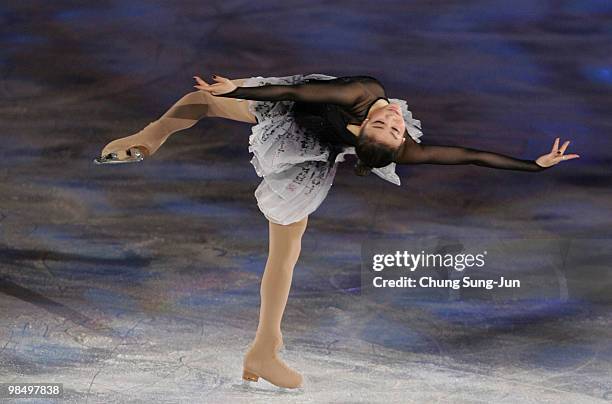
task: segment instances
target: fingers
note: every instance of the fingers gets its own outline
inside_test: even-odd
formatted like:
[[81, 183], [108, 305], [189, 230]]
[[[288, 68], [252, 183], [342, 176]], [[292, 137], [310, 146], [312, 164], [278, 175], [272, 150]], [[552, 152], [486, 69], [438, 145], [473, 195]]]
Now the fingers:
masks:
[[556, 153], [559, 145], [559, 140], [558, 136], [555, 140], [555, 141], [551, 150], [551, 153]]
[[193, 86], [198, 89], [209, 92], [213, 94], [215, 90], [220, 90], [221, 92], [224, 85], [231, 80], [220, 76], [213, 75], [212, 77], [217, 82], [213, 84], [209, 84], [198, 76], [192, 76], [198, 84]]
[[581, 157], [577, 154], [573, 154], [565, 155], [558, 154], [553, 157], [553, 165], [555, 165], [563, 161], [571, 160], [572, 159], [578, 158]]
[[559, 149], [559, 142], [561, 138], [557, 137], [554, 142], [553, 147], [551, 151], [552, 156], [555, 161], [555, 164], [561, 161], [568, 160], [581, 157], [577, 154], [573, 154], [565, 155], [564, 154], [570, 144], [569, 140], [565, 141]]
[[558, 156], [558, 160], [561, 161], [568, 160], [581, 157], [577, 154], [571, 154], [567, 155]]
[[199, 85], [208, 85], [208, 83], [206, 83], [203, 79], [198, 76], [193, 76], [193, 77]]
[[221, 83], [225, 83], [231, 80], [228, 80], [230, 79], [220, 76], [216, 75], [212, 75], [212, 78], [216, 81]]
[[207, 91], [212, 93], [213, 91], [218, 90], [222, 83], [215, 83], [217, 84], [209, 85], [208, 84], [202, 85], [194, 85], [194, 87], [200, 90]]
[[198, 84], [193, 86], [196, 88], [206, 91], [211, 91], [211, 85], [208, 84], [208, 83], [198, 76], [193, 76], [193, 77], [196, 81]]

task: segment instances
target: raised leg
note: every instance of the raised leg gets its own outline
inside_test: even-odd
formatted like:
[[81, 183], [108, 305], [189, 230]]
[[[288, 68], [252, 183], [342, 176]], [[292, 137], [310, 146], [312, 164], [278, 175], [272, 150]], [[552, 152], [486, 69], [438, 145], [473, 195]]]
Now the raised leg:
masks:
[[287, 301], [291, 285], [293, 271], [301, 250], [301, 240], [306, 228], [308, 216], [299, 221], [288, 225], [281, 225], [269, 221], [269, 253], [260, 289], [261, 299], [259, 318], [259, 323], [255, 339], [245, 357], [243, 377], [247, 380], [256, 380], [257, 377], [261, 377], [278, 386], [292, 388], [302, 386], [302, 376], [282, 362], [276, 355], [282, 344], [281, 322]]
[[[216, 97], [206, 92], [197, 90], [186, 94], [180, 99], [158, 119], [152, 122], [135, 134], [114, 140], [102, 148], [101, 157], [114, 152], [120, 160], [124, 160], [131, 149], [138, 148], [146, 157], [154, 154], [159, 148], [173, 133], [192, 127], [201, 119], [205, 117], [219, 117], [249, 123], [257, 123], [256, 117], [248, 110], [248, 102], [226, 97]], [[234, 83], [239, 86], [247, 79], [235, 79]]]

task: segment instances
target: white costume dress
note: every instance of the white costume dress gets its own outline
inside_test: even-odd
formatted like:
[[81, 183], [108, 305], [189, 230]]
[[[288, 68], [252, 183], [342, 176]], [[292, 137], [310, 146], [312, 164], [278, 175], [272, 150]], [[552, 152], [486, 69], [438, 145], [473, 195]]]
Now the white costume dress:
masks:
[[[255, 192], [258, 207], [267, 219], [275, 223], [286, 225], [300, 220], [312, 213], [319, 207], [327, 195], [333, 182], [339, 162], [345, 161], [344, 155], [355, 154], [355, 147], [347, 146], [337, 155], [333, 164], [329, 162], [330, 150], [312, 136], [308, 136], [305, 130], [297, 124], [292, 113], [293, 101], [288, 100], [266, 101], [250, 99], [241, 100], [249, 103], [249, 110], [256, 116], [258, 123], [252, 127], [252, 133], [249, 138], [249, 151], [253, 153], [251, 163], [262, 180]], [[309, 74], [278, 77], [252, 77], [247, 79], [241, 87], [254, 87], [272, 84], [296, 85], [308, 80], [329, 80], [337, 77], [321, 74]], [[400, 105], [408, 133], [419, 144], [422, 134], [420, 121], [413, 118], [405, 100], [390, 98], [389, 101]], [[395, 171], [396, 164], [392, 163], [384, 167], [371, 169], [373, 173], [383, 179], [399, 186], [401, 182]]]

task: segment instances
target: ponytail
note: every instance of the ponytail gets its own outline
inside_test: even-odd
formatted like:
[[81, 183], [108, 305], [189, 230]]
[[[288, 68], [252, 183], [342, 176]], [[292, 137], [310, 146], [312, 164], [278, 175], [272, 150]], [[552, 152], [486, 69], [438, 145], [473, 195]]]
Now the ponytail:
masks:
[[364, 176], [368, 175], [371, 171], [373, 167], [368, 166], [359, 159], [358, 158], [357, 162], [354, 167], [354, 171], [356, 175], [360, 176]]

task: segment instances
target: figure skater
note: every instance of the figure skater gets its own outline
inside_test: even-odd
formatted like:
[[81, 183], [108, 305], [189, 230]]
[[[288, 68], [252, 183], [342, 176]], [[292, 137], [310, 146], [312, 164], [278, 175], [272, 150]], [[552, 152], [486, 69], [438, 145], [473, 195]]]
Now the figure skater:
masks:
[[261, 181], [255, 192], [258, 207], [269, 222], [269, 251], [260, 289], [261, 300], [257, 330], [243, 361], [243, 380], [256, 381], [260, 377], [275, 385], [287, 388], [302, 387], [302, 375], [288, 366], [276, 355], [283, 344], [281, 322], [288, 297], [294, 268], [300, 254], [302, 236], [306, 228], [308, 217], [324, 200], [332, 184], [338, 165], [347, 154], [356, 154], [355, 174], [362, 176], [372, 172], [387, 181], [401, 185], [395, 170], [396, 164], [470, 164], [501, 169], [541, 172], [563, 161], [579, 157], [576, 153], [565, 155], [569, 140], [559, 147], [559, 138], [555, 139], [551, 151], [534, 160], [524, 160], [497, 153], [462, 147], [421, 144], [421, 122], [413, 118], [404, 100], [388, 98], [384, 87], [377, 79], [367, 76], [336, 77], [323, 74], [297, 75], [282, 77], [254, 77], [233, 80], [213, 74], [214, 84], [209, 84], [198, 76], [194, 76], [197, 90], [186, 94], [158, 119], [137, 133], [108, 143], [95, 161], [99, 164], [136, 162], [152, 156], [172, 133], [192, 127], [203, 117], [220, 117], [252, 124], [252, 133], [249, 138], [249, 151], [253, 153], [251, 161]]

